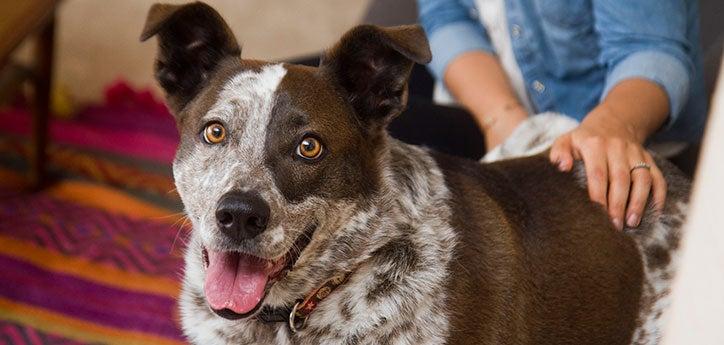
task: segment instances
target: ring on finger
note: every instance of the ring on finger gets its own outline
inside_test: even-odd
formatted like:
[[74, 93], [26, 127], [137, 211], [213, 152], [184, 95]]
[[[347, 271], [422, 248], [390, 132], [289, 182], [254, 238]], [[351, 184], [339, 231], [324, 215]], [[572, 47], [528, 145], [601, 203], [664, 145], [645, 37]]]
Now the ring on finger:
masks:
[[639, 161], [631, 167], [630, 172], [632, 173], [637, 169], [645, 169], [650, 171], [651, 169], [651, 165], [643, 161]]

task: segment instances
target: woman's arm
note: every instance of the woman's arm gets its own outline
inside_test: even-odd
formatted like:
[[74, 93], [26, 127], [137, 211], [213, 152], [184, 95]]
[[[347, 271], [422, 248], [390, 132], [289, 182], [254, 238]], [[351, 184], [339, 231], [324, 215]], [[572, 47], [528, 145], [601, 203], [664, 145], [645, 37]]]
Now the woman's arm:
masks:
[[462, 105], [466, 107], [473, 115], [477, 123], [484, 133], [487, 148], [492, 149], [506, 139], [520, 122], [528, 116], [527, 112], [516, 96], [505, 73], [496, 57], [486, 52], [480, 51], [472, 51], [463, 54], [454, 59], [448, 66], [444, 75], [444, 80], [448, 89]]
[[[653, 190], [653, 202], [659, 207], [663, 206], [666, 193], [666, 182], [649, 154], [643, 147], [644, 140], [667, 123], [672, 124], [679, 117], [688, 97], [693, 65], [686, 52], [690, 45], [686, 38], [687, 22], [687, 2], [683, 0], [641, 0], [634, 2], [619, 0], [600, 0], [593, 2], [594, 26], [598, 34], [601, 50], [599, 60], [608, 70], [601, 103], [589, 113], [578, 128], [558, 139], [551, 150], [550, 158], [563, 170], [570, 170], [573, 159], [582, 159], [586, 167], [589, 193], [592, 199], [607, 207], [613, 223], [621, 230], [625, 224], [634, 228], [639, 225], [650, 191]], [[631, 169], [641, 162], [648, 164], [650, 169]]]
[[494, 56], [494, 50], [486, 31], [476, 16], [471, 16], [471, 9], [457, 1], [443, 0], [417, 0], [420, 22], [426, 31], [434, 60], [427, 66], [437, 79], [445, 82], [446, 86], [461, 103], [471, 112], [484, 132], [487, 147], [492, 148], [500, 143], [527, 114], [516, 98], [500, 64]]

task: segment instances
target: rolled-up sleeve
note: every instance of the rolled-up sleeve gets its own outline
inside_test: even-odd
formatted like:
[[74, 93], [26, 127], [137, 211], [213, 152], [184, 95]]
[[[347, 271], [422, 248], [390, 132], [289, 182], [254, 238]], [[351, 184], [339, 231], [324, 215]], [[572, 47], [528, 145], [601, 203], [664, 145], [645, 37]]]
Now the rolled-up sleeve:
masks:
[[417, 0], [421, 25], [425, 30], [429, 41], [433, 57], [428, 67], [435, 77], [441, 81], [448, 66], [457, 56], [469, 51], [480, 50], [493, 53], [493, 47], [484, 28], [474, 17], [466, 6], [454, 0]]
[[670, 113], [668, 124], [673, 124], [681, 112], [689, 97], [690, 85], [694, 71], [693, 63], [687, 53], [691, 48], [686, 38], [687, 22], [687, 7], [684, 0], [640, 0], [632, 2], [621, 0], [602, 0], [593, 2], [596, 29], [599, 35], [601, 51], [600, 62], [607, 67], [608, 72], [602, 100], [614, 86], [627, 79], [638, 78], [649, 80], [661, 86], [668, 96]]

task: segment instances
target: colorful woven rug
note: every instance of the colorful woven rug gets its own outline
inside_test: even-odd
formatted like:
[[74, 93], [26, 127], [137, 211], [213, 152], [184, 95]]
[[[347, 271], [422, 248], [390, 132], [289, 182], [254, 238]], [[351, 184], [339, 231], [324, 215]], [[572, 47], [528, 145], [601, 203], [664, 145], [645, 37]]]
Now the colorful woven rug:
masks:
[[20, 181], [21, 177], [4, 170], [0, 174], [3, 184], [0, 188], [0, 268], [2, 275], [0, 286], [0, 343], [4, 336], [8, 344], [37, 344], [60, 343], [64, 341], [113, 344], [174, 344], [182, 342], [176, 315], [176, 299], [179, 289], [178, 279], [182, 263], [181, 254], [185, 232], [178, 217], [169, 211], [105, 186], [87, 182], [65, 181], [58, 183], [39, 193], [20, 193], [12, 186], [4, 185], [9, 181]]
[[[174, 138], [153, 135], [154, 127], [132, 129], [116, 124], [104, 132], [93, 121], [53, 122], [53, 143], [49, 149], [49, 165], [53, 184], [39, 192], [30, 192], [25, 183], [26, 162], [28, 153], [27, 122], [24, 114], [14, 111], [1, 113], [0, 117], [13, 123], [12, 128], [0, 126], [0, 344], [184, 344], [179, 325], [176, 299], [179, 292], [184, 242], [188, 232], [177, 195], [174, 191], [169, 164], [175, 144]], [[106, 139], [92, 133], [106, 133]], [[163, 127], [169, 123], [165, 117]]]

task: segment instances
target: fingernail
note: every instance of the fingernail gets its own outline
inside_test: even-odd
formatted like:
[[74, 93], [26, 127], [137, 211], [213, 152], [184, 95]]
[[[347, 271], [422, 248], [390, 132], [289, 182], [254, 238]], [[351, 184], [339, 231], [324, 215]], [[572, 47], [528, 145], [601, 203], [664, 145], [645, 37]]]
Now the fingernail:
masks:
[[639, 224], [639, 216], [636, 214], [632, 214], [628, 217], [627, 224], [630, 227], [637, 227]]
[[558, 168], [560, 171], [564, 171], [566, 170], [566, 166], [565, 162], [561, 161], [559, 161], [558, 164]]
[[622, 220], [619, 218], [613, 218], [612, 221], [617, 230], [622, 230], [623, 228]]

